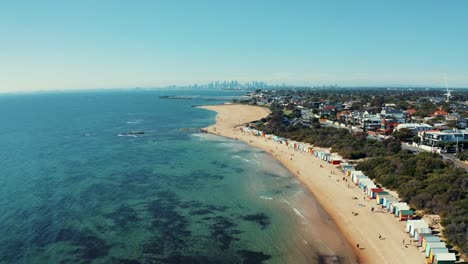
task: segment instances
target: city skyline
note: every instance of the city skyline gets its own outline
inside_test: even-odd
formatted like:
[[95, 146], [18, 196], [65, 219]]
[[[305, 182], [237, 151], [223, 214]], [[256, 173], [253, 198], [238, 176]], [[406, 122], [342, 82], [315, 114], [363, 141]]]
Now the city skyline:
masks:
[[316, 1], [297, 1], [285, 3], [277, 1], [233, 2], [201, 1], [175, 1], [170, 3], [159, 1], [144, 1], [115, 4], [111, 1], [68, 3], [53, 1], [40, 2], [26, 1], [28, 5], [14, 2], [4, 4], [0, 12], [0, 29], [4, 32], [0, 46], [1, 67], [0, 92], [18, 92], [40, 90], [55, 90], [144, 87], [149, 88], [206, 83], [216, 80], [261, 81], [274, 85], [316, 86], [337, 84], [341, 86], [391, 86], [396, 85], [444, 87], [444, 74], [448, 75], [449, 88], [468, 87], [468, 36], [464, 33], [468, 20], [464, 14], [468, 4], [463, 1], [440, 2], [436, 1], [393, 1], [389, 3], [377, 3], [373, 1], [355, 1], [351, 3]]

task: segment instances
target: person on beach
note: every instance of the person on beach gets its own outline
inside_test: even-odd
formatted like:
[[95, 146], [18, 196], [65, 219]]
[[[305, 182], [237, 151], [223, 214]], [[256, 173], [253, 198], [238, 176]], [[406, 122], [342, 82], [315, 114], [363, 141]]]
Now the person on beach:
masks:
[[359, 250], [360, 246], [359, 243], [358, 242], [356, 246]]

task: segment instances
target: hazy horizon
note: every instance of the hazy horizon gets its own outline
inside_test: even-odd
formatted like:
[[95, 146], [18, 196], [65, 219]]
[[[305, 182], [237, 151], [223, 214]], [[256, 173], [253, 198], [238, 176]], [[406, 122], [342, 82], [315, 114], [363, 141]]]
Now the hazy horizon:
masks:
[[468, 19], [465, 13], [468, 5], [466, 1], [441, 2], [437, 1], [396, 1], [381, 3], [366, 0], [349, 2], [297, 1], [285, 3], [273, 1], [246, 1], [224, 2], [206, 0], [197, 2], [183, 1], [144, 1], [115, 4], [109, 1], [66, 3], [55, 1], [36, 2], [32, 1], [4, 3], [0, 12], [0, 28], [3, 32], [0, 47], [1, 66], [0, 93], [46, 90], [97, 89], [125, 87], [153, 88], [174, 85], [203, 84], [214, 80], [263, 81], [273, 85], [318, 86], [324, 85], [353, 86], [418, 86], [445, 87], [444, 74], [448, 74], [448, 88], [468, 87], [468, 36], [464, 34]]

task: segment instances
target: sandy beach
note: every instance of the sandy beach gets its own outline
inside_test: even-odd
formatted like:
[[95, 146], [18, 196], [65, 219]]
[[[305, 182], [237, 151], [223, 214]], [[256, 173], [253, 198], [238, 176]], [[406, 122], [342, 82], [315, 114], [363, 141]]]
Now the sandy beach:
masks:
[[265, 117], [269, 114], [269, 110], [258, 106], [238, 105], [229, 104], [227, 105], [205, 106], [201, 108], [217, 112], [216, 124], [203, 129], [207, 132], [226, 137], [244, 141], [252, 146], [259, 148], [269, 153], [279, 161], [294, 174], [305, 187], [313, 193], [319, 202], [336, 223], [340, 230], [354, 247], [360, 263], [409, 263], [414, 264], [426, 262], [424, 256], [415, 245], [410, 245], [409, 235], [404, 231], [405, 222], [400, 222], [393, 215], [376, 211], [371, 213], [371, 207], [378, 208], [376, 201], [367, 199], [359, 188], [343, 180], [344, 175], [334, 166], [306, 153], [296, 151], [285, 146], [264, 138], [241, 132], [236, 126]]

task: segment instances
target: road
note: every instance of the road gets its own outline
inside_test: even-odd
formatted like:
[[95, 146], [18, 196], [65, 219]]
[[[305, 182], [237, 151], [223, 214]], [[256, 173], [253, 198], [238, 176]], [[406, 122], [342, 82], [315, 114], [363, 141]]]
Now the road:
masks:
[[[453, 162], [455, 166], [464, 169], [468, 172], [468, 164], [465, 163], [460, 161], [457, 159], [456, 158], [454, 154], [448, 154], [450, 153], [442, 154], [443, 153], [439, 154], [442, 156], [444, 160], [449, 160]], [[416, 153], [417, 152], [427, 151], [413, 146], [405, 145], [407, 144], [402, 144], [402, 149], [406, 149]]]
[[[453, 162], [455, 166], [464, 169], [468, 172], [468, 164], [462, 162], [457, 159], [456, 158], [454, 154], [444, 154], [440, 153], [444, 160], [449, 160]], [[424, 151], [428, 151], [426, 150], [405, 144], [401, 144], [402, 148], [405, 149], [412, 151], [414, 153], [418, 153]], [[332, 126], [338, 128], [343, 128], [345, 127], [338, 126], [332, 123], [321, 123], [321, 125], [328, 126]], [[361, 129], [352, 129], [348, 127], [345, 128], [352, 132], [359, 132], [364, 131]], [[378, 140], [382, 140], [382, 138], [377, 138], [369, 136], [368, 139]]]

